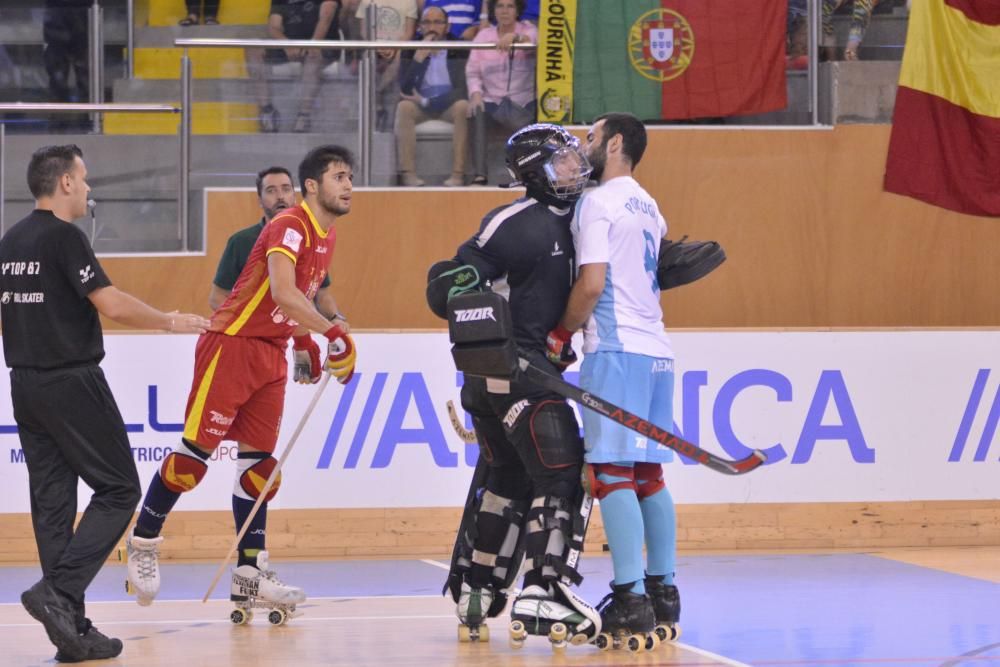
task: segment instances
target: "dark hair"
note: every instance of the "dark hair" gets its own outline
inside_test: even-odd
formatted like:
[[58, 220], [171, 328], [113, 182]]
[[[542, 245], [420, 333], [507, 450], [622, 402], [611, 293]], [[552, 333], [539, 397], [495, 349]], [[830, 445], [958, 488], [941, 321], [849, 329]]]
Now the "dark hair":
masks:
[[[488, 20], [492, 23], [496, 24], [495, 8], [497, 3], [500, 0], [488, 0], [487, 6], [488, 8]], [[526, 0], [514, 0], [518, 20], [526, 9]]]
[[59, 178], [73, 169], [75, 158], [83, 158], [82, 150], [75, 144], [53, 146], [44, 146], [35, 151], [30, 160], [27, 172], [27, 181], [30, 192], [37, 199], [41, 197], [53, 195]]
[[604, 119], [602, 146], [606, 146], [609, 140], [618, 133], [623, 137], [623, 152], [630, 161], [633, 169], [637, 167], [643, 155], [647, 145], [647, 134], [644, 124], [633, 114], [625, 112], [611, 112], [600, 115], [595, 119], [595, 123]]
[[294, 189], [294, 180], [290, 171], [284, 167], [276, 166], [272, 166], [258, 172], [256, 179], [256, 188], [258, 197], [262, 196], [263, 179], [268, 175], [283, 174], [287, 175]]
[[322, 145], [311, 150], [302, 161], [299, 166], [299, 181], [303, 196], [306, 191], [306, 180], [310, 179], [320, 182], [323, 174], [331, 163], [341, 163], [353, 170], [355, 166], [354, 156], [348, 149], [337, 145]]

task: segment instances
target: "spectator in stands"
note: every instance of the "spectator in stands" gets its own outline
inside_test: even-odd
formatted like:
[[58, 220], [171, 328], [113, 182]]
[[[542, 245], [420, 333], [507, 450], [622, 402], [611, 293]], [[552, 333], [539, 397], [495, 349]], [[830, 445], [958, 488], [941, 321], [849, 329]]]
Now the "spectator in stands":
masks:
[[[850, 61], [858, 60], [858, 51], [871, 19], [873, 8], [878, 4], [879, 0], [853, 0], [852, 17], [848, 39], [844, 52], [844, 59]], [[822, 41], [825, 59], [830, 60], [835, 59], [836, 41], [833, 23], [833, 15], [839, 8], [852, 0], [823, 0], [822, 7]]]
[[49, 79], [49, 86], [54, 102], [85, 102], [89, 100], [88, 35], [88, 10], [91, 0], [46, 0], [43, 22], [43, 39], [45, 43], [43, 59]]
[[202, 4], [203, 8], [204, 25], [218, 25], [218, 20], [219, 0], [186, 0], [187, 16], [179, 21], [180, 26], [190, 26], [197, 25], [202, 15]]
[[[280, 115], [273, 105], [268, 76], [268, 65], [283, 65], [287, 63], [300, 63], [303, 85], [298, 113], [292, 130], [298, 133], [309, 132], [311, 128], [311, 113], [321, 84], [320, 69], [323, 55], [319, 49], [288, 48], [284, 49], [248, 49], [247, 56], [251, 71], [256, 83], [256, 92], [260, 109], [260, 127], [263, 132], [277, 132], [280, 128]], [[268, 22], [268, 33], [271, 38], [279, 40], [336, 40], [340, 38], [339, 19], [343, 10], [351, 11], [356, 8], [356, 0], [272, 0]]]
[[446, 13], [449, 21], [449, 27], [448, 40], [472, 40], [478, 32], [482, 18], [482, 0], [419, 0], [419, 9], [422, 15], [423, 11], [431, 7], [439, 7]]
[[789, 0], [786, 27], [786, 69], [808, 69], [808, 42], [809, 38], [807, 0]]
[[[452, 174], [443, 184], [450, 187], [463, 186], [467, 135], [467, 113], [468, 107], [465, 71], [468, 55], [467, 51], [438, 49], [418, 49], [401, 55], [401, 99], [397, 107], [395, 126], [401, 186], [421, 186], [425, 183], [415, 174], [416, 125], [428, 119], [440, 118], [454, 124]], [[421, 15], [420, 26], [424, 41], [441, 41], [448, 35], [448, 17], [440, 7], [427, 7]]]
[[[386, 131], [393, 127], [396, 107], [400, 97], [399, 78], [400, 54], [398, 50], [390, 49], [382, 49], [376, 52], [376, 130]], [[417, 0], [374, 0], [377, 11], [374, 39], [392, 41], [410, 41], [414, 37], [418, 13]], [[361, 22], [361, 34], [363, 40], [368, 31], [365, 22], [367, 8], [373, 0], [361, 0], [357, 12], [357, 17]]]
[[491, 122], [505, 129], [507, 135], [535, 120], [535, 50], [512, 49], [512, 44], [537, 42], [537, 28], [533, 23], [518, 20], [525, 7], [525, 0], [488, 0], [489, 19], [496, 24], [480, 30], [473, 41], [497, 44], [496, 50], [475, 50], [471, 52], [466, 69], [466, 76], [469, 93], [469, 113], [471, 118], [473, 135], [472, 141], [474, 174], [472, 185], [484, 185], [488, 182], [486, 162], [487, 124]]

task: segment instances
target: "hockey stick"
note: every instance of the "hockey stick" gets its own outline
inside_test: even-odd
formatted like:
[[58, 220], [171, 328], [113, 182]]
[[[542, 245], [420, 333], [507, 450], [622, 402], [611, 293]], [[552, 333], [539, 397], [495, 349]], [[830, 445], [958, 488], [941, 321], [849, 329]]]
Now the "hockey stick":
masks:
[[255, 516], [278, 476], [283, 465], [305, 425], [323, 393], [331, 376], [329, 372], [324, 372], [319, 385], [311, 401], [307, 407], [278, 461], [268, 478], [256, 501], [225, 558], [220, 565], [209, 587], [202, 600], [204, 604], [214, 590]]
[[540, 386], [561, 395], [673, 450], [717, 472], [729, 475], [742, 475], [755, 469], [766, 461], [766, 456], [761, 450], [753, 450], [751, 454], [745, 458], [733, 461], [715, 455], [655, 425], [628, 411], [559, 378], [544, 372], [522, 357], [519, 361], [519, 367], [526, 376]]
[[465, 428], [458, 416], [452, 400], [447, 401], [447, 410], [452, 426], [456, 433], [465, 443], [470, 444], [477, 442], [476, 433]]

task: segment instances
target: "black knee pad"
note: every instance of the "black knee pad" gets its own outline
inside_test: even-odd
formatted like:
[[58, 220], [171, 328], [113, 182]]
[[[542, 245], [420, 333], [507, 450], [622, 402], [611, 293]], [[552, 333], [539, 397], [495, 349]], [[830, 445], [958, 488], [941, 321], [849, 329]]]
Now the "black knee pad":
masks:
[[515, 500], [530, 501], [533, 494], [533, 487], [532, 482], [519, 465], [491, 467], [489, 477], [486, 484], [487, 490], [499, 496]]
[[578, 563], [593, 506], [593, 498], [584, 491], [578, 480], [573, 493], [567, 496], [536, 496], [533, 500], [527, 516], [525, 549], [534, 569], [540, 569], [543, 577], [550, 580], [560, 580], [568, 584], [578, 584], [583, 580], [578, 571]]
[[528, 403], [514, 420], [507, 419], [504, 424], [506, 431], [521, 453], [525, 466], [534, 477], [539, 477], [551, 471], [574, 466], [578, 469], [583, 463], [583, 444], [579, 432], [579, 426], [571, 408], [564, 400], [544, 399], [534, 403]]

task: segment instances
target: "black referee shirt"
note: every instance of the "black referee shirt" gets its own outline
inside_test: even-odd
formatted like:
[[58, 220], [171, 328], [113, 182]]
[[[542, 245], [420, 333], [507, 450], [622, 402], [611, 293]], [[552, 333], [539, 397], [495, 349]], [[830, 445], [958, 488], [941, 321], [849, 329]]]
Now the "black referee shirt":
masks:
[[79, 228], [58, 218], [49, 210], [36, 210], [11, 228], [0, 240], [0, 321], [6, 365], [12, 368], [50, 369], [99, 363], [104, 356], [103, 340], [98, 311], [87, 297], [93, 290], [112, 285], [94, 254], [87, 238]]

